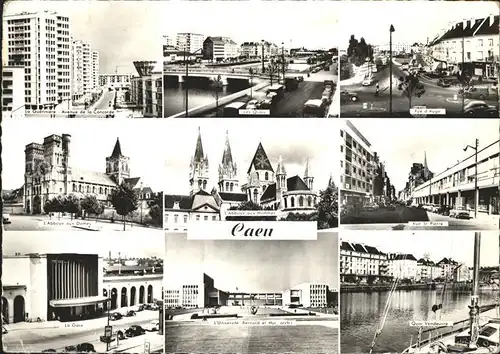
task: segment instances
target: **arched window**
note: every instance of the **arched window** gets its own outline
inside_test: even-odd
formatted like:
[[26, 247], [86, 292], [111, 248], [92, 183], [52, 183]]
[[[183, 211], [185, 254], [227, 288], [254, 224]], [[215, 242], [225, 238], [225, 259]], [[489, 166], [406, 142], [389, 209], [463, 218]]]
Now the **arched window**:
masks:
[[73, 192], [76, 192], [77, 190], [76, 184], [73, 183]]
[[287, 199], [285, 196], [284, 201], [284, 208], [286, 209], [288, 207], [287, 204]]
[[265, 172], [265, 180], [267, 181], [269, 179], [269, 175], [268, 172]]
[[96, 189], [95, 190], [95, 186], [93, 186], [92, 189], [92, 193], [96, 194], [95, 193]]
[[200, 180], [198, 180], [198, 188], [200, 188], [201, 190], [202, 186], [202, 181]]
[[258, 201], [258, 190], [256, 189], [254, 189], [254, 194], [253, 199], [254, 203], [256, 203], [257, 205]]
[[90, 193], [90, 186], [87, 186], [86, 191], [87, 189], [87, 193]]
[[299, 206], [302, 207], [304, 203], [304, 199], [303, 196], [300, 196], [299, 199]]
[[256, 179], [259, 180], [259, 174], [260, 173], [256, 172]]
[[308, 206], [311, 207], [312, 205], [312, 198], [310, 195], [308, 198]]
[[291, 197], [291, 208], [294, 208], [295, 206], [295, 201], [294, 197]]
[[82, 193], [82, 185], [79, 185], [79, 189], [78, 187], [80, 193], [81, 191]]
[[233, 190], [234, 184], [232, 183], [230, 183], [230, 191], [233, 192]]
[[229, 182], [226, 182], [225, 192], [226, 191], [230, 190], [229, 189]]
[[205, 179], [203, 182], [203, 189], [206, 190], [207, 186], [207, 182]]
[[101, 186], [99, 189], [99, 194], [102, 194], [103, 193], [103, 189]]

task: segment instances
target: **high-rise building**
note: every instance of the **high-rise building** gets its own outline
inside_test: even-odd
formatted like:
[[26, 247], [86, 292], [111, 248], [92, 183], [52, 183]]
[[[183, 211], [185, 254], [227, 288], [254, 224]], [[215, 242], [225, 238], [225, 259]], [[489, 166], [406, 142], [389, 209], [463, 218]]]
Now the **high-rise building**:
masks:
[[3, 16], [3, 44], [6, 55], [3, 64], [7, 66], [23, 67], [25, 71], [25, 103], [27, 109], [38, 109], [49, 108], [65, 101], [71, 102], [71, 28], [69, 18], [58, 14], [55, 12], [41, 11], [39, 12], [26, 12]]
[[82, 41], [72, 41], [72, 99], [76, 100], [83, 96], [84, 92], [83, 85], [83, 45]]
[[73, 69], [72, 78], [72, 96], [74, 101], [85, 95], [89, 95], [94, 88], [98, 86], [99, 74], [99, 53], [92, 50], [90, 43], [80, 40], [73, 40], [72, 45], [73, 50], [72, 55]]
[[93, 52], [92, 50], [92, 89], [95, 89], [99, 87], [99, 76], [100, 68], [99, 66], [100, 64], [99, 57], [100, 59], [99, 52], [94, 50]]
[[24, 68], [20, 67], [10, 67], [4, 66], [2, 69], [2, 116], [6, 118], [23, 118], [24, 114], [25, 94], [24, 96], [25, 86], [24, 79], [25, 75]]
[[200, 52], [203, 47], [204, 37], [202, 34], [190, 33], [178, 33], [176, 40], [177, 49], [181, 51], [186, 51], [190, 53]]

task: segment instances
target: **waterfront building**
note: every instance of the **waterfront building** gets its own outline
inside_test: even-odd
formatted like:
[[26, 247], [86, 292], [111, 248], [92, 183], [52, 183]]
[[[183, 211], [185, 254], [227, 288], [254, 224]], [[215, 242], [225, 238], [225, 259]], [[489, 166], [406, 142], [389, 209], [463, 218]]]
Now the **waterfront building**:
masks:
[[265, 41], [263, 42], [246, 42], [242, 43], [240, 48], [241, 56], [248, 58], [258, 58], [256, 59], [262, 58], [262, 54], [264, 51], [264, 58], [269, 58], [278, 55], [279, 51], [278, 46], [270, 42]]
[[137, 108], [142, 110], [143, 117], [163, 117], [163, 78], [163, 65], [161, 61], [135, 61], [134, 65], [139, 75], [131, 78], [130, 87], [130, 93], [131, 103]]
[[364, 283], [369, 282], [375, 282], [380, 280], [384, 280], [390, 275], [388, 265], [387, 255], [380, 251], [375, 247], [357, 243], [342, 241], [340, 249], [340, 278], [341, 282], [350, 282], [355, 283], [360, 282]]
[[26, 109], [40, 110], [46, 108], [52, 108], [64, 102], [64, 107], [71, 108], [72, 60], [71, 26], [69, 18], [50, 11], [40, 11], [38, 12], [26, 12], [3, 16], [2, 49], [4, 54], [2, 66], [24, 67], [24, 82], [25, 88], [24, 93]]
[[445, 257], [438, 262], [437, 265], [442, 268], [442, 275], [445, 279], [450, 280], [454, 278], [454, 274], [455, 270], [459, 264], [455, 261], [450, 258]]
[[416, 279], [420, 281], [434, 281], [434, 280], [442, 277], [443, 271], [441, 267], [431, 260], [424, 258], [422, 258], [417, 261], [417, 270]]
[[201, 52], [205, 38], [203, 34], [189, 33], [177, 33], [176, 40], [176, 46], [179, 51], [190, 53]]
[[341, 142], [340, 150], [341, 154], [340, 165], [341, 169], [340, 182], [340, 198], [343, 205], [357, 203], [365, 203], [373, 201], [374, 195], [374, 179], [379, 167], [375, 160], [375, 154], [372, 150], [370, 142], [364, 137], [350, 121], [345, 120], [340, 130]]
[[464, 263], [458, 263], [456, 267], [454, 268], [453, 273], [453, 281], [456, 282], [467, 282], [472, 281], [472, 273], [470, 268]]
[[96, 254], [82, 254], [76, 253], [40, 254], [33, 253], [27, 254], [3, 255], [3, 262], [4, 273], [2, 281], [2, 316], [9, 323], [14, 323], [39, 319], [43, 321], [80, 319], [93, 316], [106, 311], [109, 305], [111, 310], [143, 303], [154, 303], [154, 294], [160, 295], [163, 275], [161, 267], [152, 273], [149, 267], [142, 267], [139, 275], [124, 265], [119, 276], [107, 272], [110, 267], [104, 264], [102, 257]]
[[[113, 189], [123, 182], [127, 183], [139, 193], [145, 189], [140, 177], [130, 178], [129, 158], [122, 154], [120, 142], [118, 138], [110, 156], [106, 158], [106, 173], [84, 170], [75, 167], [71, 157], [70, 149], [71, 145], [71, 135], [67, 134], [58, 135], [53, 134], [44, 138], [43, 144], [31, 143], [26, 145], [25, 152], [24, 208], [24, 212], [28, 214], [39, 214], [44, 213], [44, 204], [55, 197], [60, 196], [74, 195], [81, 198], [87, 195], [93, 195], [106, 206], [110, 206], [109, 197]], [[142, 193], [144, 198], [152, 196]]]
[[189, 177], [190, 195], [165, 195], [165, 202], [164, 225], [167, 230], [178, 231], [187, 231], [187, 224], [191, 221], [210, 221], [225, 220], [227, 212], [230, 208], [250, 201], [264, 208], [276, 211], [283, 218], [291, 212], [309, 214], [315, 212], [319, 197], [318, 193], [314, 188], [314, 179], [309, 162], [306, 162], [305, 167], [304, 177], [296, 176], [288, 177], [282, 158], [280, 158], [274, 170], [261, 142], [258, 146], [247, 172], [247, 182], [240, 187], [237, 166], [233, 159], [228, 134], [226, 133], [225, 147], [222, 156], [222, 160], [219, 166], [219, 176], [217, 186], [212, 188], [209, 185], [209, 160], [203, 150], [201, 133], [199, 131], [194, 154], [189, 164]]
[[131, 85], [131, 80], [133, 76], [132, 74], [113, 74], [99, 74], [99, 86], [100, 86], [106, 89], [130, 89]]
[[[428, 180], [415, 187], [412, 197], [413, 201], [419, 204], [432, 204], [470, 211], [474, 210], [475, 200], [474, 202], [475, 168], [475, 157], [473, 153], [472, 155], [465, 159], [456, 163], [444, 171], [437, 173]], [[498, 186], [500, 182], [499, 149], [499, 141], [497, 140], [477, 150], [477, 180], [478, 192], [476, 195], [478, 207], [478, 214], [484, 214], [491, 215], [499, 213], [500, 198], [498, 195]]]
[[393, 277], [402, 279], [415, 280], [417, 279], [417, 259], [411, 254], [393, 253], [388, 254], [389, 268], [389, 274]]
[[2, 66], [2, 117], [7, 118], [25, 118], [25, 69], [22, 67], [18, 67]]
[[239, 54], [239, 48], [237, 44], [231, 38], [227, 37], [222, 37], [207, 37], [203, 43], [203, 58], [209, 60], [216, 62], [225, 60], [238, 58]]
[[470, 76], [474, 75], [484, 78], [496, 78], [497, 72], [495, 71], [499, 61], [500, 50], [499, 37], [499, 15], [492, 14], [487, 17], [475, 19], [466, 19], [451, 26], [438, 35], [428, 44], [429, 52], [435, 63], [435, 68], [439, 66], [454, 72], [461, 72], [463, 67], [464, 72]]

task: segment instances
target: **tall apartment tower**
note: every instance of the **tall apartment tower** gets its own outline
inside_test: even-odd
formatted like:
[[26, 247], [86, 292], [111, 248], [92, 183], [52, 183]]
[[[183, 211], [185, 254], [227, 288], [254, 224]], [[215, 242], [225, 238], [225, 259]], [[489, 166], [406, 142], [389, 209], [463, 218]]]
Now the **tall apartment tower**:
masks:
[[94, 50], [92, 52], [92, 86], [91, 84], [92, 89], [95, 89], [99, 87], [99, 60], [99, 52]]
[[186, 51], [190, 53], [194, 53], [196, 52], [200, 53], [203, 47], [204, 37], [202, 34], [190, 33], [177, 33], [176, 43], [177, 45], [177, 49], [181, 51]]
[[98, 87], [99, 73], [99, 54], [97, 51], [93, 51], [90, 43], [80, 40], [73, 40], [72, 43], [73, 51], [72, 55], [73, 69], [72, 77], [73, 87], [73, 92], [72, 96], [74, 100], [80, 99], [82, 96], [90, 94], [94, 88]]
[[5, 55], [3, 66], [23, 67], [25, 71], [25, 103], [27, 109], [40, 109], [49, 108], [66, 101], [70, 106], [71, 98], [71, 80], [72, 76], [71, 63], [71, 25], [68, 17], [58, 15], [56, 12], [42, 11], [38, 12], [24, 12], [12, 15], [4, 15], [3, 20], [2, 42]]

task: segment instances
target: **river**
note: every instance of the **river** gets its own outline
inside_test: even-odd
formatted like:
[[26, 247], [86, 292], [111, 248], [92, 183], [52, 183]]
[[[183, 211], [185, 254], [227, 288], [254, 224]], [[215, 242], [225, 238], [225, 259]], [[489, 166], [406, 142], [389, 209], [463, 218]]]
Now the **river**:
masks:
[[[431, 310], [432, 305], [439, 304], [442, 291], [438, 290], [428, 290], [396, 291], [393, 295], [389, 312], [382, 332], [379, 336], [373, 351], [378, 353], [401, 352], [410, 345], [411, 335], [414, 343], [418, 332], [418, 327], [409, 327], [409, 321], [414, 320], [439, 320]], [[374, 293], [341, 293], [340, 300], [341, 322], [341, 353], [368, 353], [375, 333], [379, 325], [389, 292]], [[470, 291], [445, 291], [441, 321], [458, 321], [468, 318], [468, 305], [470, 301]], [[480, 305], [488, 305], [494, 303], [498, 296], [498, 291], [485, 290], [480, 293]]]
[[[177, 78], [169, 77], [164, 78], [164, 97], [164, 117], [166, 118], [179, 113], [185, 111], [185, 91], [182, 84], [177, 83]], [[208, 78], [196, 78], [189, 78], [188, 103], [188, 108], [190, 109], [215, 102], [215, 95]], [[219, 92], [219, 98], [241, 91], [250, 87], [247, 80], [229, 80], [229, 84], [223, 88], [222, 92]]]

